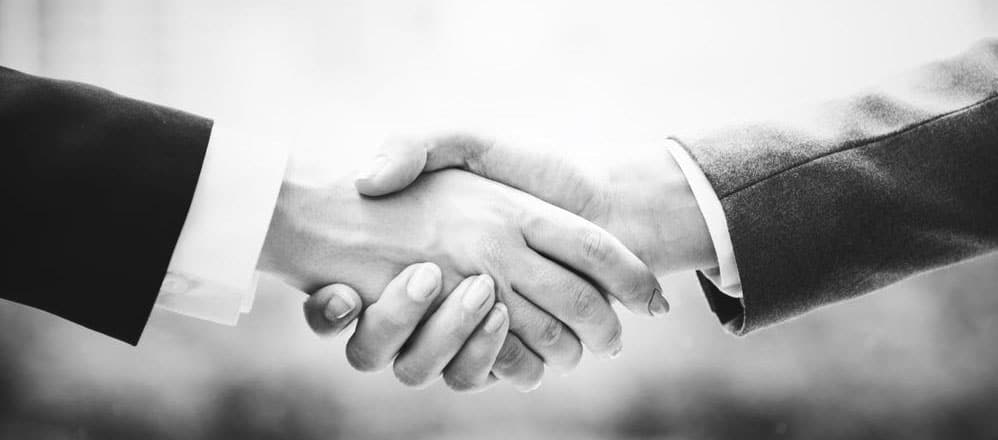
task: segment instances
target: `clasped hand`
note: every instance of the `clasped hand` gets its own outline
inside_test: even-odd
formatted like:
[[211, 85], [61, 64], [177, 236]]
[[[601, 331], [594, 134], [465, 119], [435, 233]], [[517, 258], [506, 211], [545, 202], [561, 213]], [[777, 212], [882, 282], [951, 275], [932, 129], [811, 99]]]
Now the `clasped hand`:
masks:
[[[306, 318], [315, 332], [331, 336], [357, 319], [357, 326], [347, 345], [347, 360], [360, 371], [380, 370], [394, 361], [395, 376], [406, 385], [422, 386], [441, 376], [455, 390], [480, 390], [503, 378], [523, 391], [538, 387], [546, 365], [565, 370], [578, 364], [583, 345], [600, 357], [614, 357], [622, 350], [621, 325], [610, 304], [611, 297], [639, 315], [661, 315], [669, 310], [655, 275], [692, 267], [712, 257], [701, 216], [678, 169], [664, 150], [639, 159], [643, 166], [654, 165], [654, 179], [632, 164], [591, 174], [556, 157], [520, 151], [472, 136], [456, 135], [388, 144], [370, 171], [353, 182], [340, 182], [320, 189], [287, 182], [282, 189], [261, 258], [261, 267], [311, 295], [305, 306]], [[661, 190], [671, 195], [669, 204], [653, 203], [648, 190]]]

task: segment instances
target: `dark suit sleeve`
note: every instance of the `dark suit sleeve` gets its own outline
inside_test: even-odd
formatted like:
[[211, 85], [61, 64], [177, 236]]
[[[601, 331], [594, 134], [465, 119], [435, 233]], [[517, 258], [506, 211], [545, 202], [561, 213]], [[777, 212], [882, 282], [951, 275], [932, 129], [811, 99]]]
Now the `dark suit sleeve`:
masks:
[[136, 344], [153, 307], [196, 186], [212, 126], [212, 121], [171, 109], [123, 97], [97, 87], [37, 77], [0, 67], [0, 144], [5, 155], [1, 185], [5, 222], [0, 297], [52, 313], [125, 342]]
[[923, 67], [855, 97], [798, 112], [777, 121], [729, 128], [677, 138], [701, 166], [719, 196], [726, 214], [742, 285], [744, 299], [738, 300], [724, 295], [700, 274], [701, 282], [713, 310], [730, 330], [740, 335], [799, 315], [814, 308], [861, 295], [921, 272], [998, 250], [998, 41], [984, 41], [960, 56]]

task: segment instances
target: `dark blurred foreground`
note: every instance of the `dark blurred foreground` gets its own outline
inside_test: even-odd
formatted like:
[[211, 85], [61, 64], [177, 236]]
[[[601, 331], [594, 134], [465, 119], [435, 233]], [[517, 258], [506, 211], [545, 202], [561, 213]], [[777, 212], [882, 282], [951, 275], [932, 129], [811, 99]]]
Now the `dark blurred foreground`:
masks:
[[388, 372], [368, 376], [346, 368], [341, 343], [310, 338], [304, 325], [287, 325], [299, 310], [291, 294], [261, 297], [256, 314], [235, 329], [197, 323], [167, 313], [157, 314], [140, 347], [133, 348], [92, 335], [59, 320], [7, 304], [0, 311], [5, 331], [0, 334], [0, 431], [2, 438], [278, 439], [387, 438], [675, 438], [679, 439], [774, 438], [827, 439], [856, 438], [994, 438], [998, 431], [998, 279], [998, 257], [992, 256], [909, 281], [862, 299], [824, 310], [740, 340], [722, 333], [706, 316], [705, 306], [694, 290], [682, 292], [684, 310], [664, 321], [626, 320], [625, 356], [609, 363], [588, 358], [580, 370], [562, 378], [555, 372], [540, 390], [524, 396], [501, 386], [479, 395], [451, 394], [440, 384], [418, 392], [396, 385]]

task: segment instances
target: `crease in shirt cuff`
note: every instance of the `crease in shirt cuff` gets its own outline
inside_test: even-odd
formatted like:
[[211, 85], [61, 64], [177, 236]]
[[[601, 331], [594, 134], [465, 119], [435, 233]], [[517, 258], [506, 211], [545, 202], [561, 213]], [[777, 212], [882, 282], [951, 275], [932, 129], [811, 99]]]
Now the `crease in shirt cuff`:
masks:
[[258, 279], [257, 264], [288, 162], [288, 151], [277, 143], [252, 139], [227, 126], [216, 123], [213, 128], [199, 179], [188, 214], [173, 253], [156, 305], [174, 312], [227, 325], [234, 325], [240, 314], [251, 311]]
[[154, 307], [191, 317], [224, 325], [235, 326], [241, 314], [241, 308], [247, 296], [243, 291], [216, 283], [198, 279], [190, 275], [171, 272], [167, 274]]
[[667, 139], [667, 146], [669, 153], [673, 156], [688, 182], [708, 229], [717, 259], [717, 266], [701, 271], [719, 290], [729, 296], [736, 298], [742, 298], [742, 291], [740, 278], [724, 210], [718, 197], [712, 186], [701, 168], [681, 144], [672, 139]]

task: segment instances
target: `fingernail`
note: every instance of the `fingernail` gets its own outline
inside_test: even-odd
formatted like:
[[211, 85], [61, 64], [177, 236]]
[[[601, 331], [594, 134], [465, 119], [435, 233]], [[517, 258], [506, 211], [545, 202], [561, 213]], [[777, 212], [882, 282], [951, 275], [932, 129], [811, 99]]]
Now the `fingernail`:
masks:
[[621, 345], [623, 344], [619, 345], [610, 353], [609, 358], [611, 359], [615, 359], [619, 357], [622, 352], [623, 346]]
[[462, 299], [462, 305], [465, 310], [469, 312], [475, 312], [481, 309], [491, 295], [493, 295], [493, 283], [491, 277], [487, 275], [479, 275], [465, 293]]
[[388, 162], [388, 158], [383, 155], [377, 155], [371, 162], [367, 167], [364, 172], [360, 174], [360, 179], [373, 179], [387, 166]]
[[528, 393], [540, 388], [542, 382], [538, 382], [538, 383], [532, 385], [524, 386], [517, 386], [517, 390], [520, 392], [524, 393]]
[[655, 289], [654, 291], [648, 307], [651, 314], [655, 316], [663, 315], [669, 312], [669, 305], [659, 289]]
[[338, 292], [335, 292], [327, 304], [327, 306], [324, 311], [326, 318], [330, 321], [337, 321], [349, 315], [356, 306], [352, 298], [347, 297]]
[[499, 303], [495, 305], [484, 325], [483, 329], [487, 333], [496, 333], [503, 325], [507, 319], [507, 310], [504, 304]]
[[406, 285], [406, 290], [409, 297], [414, 300], [421, 302], [430, 299], [437, 291], [439, 279], [438, 272], [430, 264], [422, 264], [410, 278]]
[[610, 348], [609, 352], [604, 352], [600, 354], [600, 358], [605, 359], [616, 359], [621, 354], [623, 347], [622, 339], [621, 337], [622, 333], [622, 329], [618, 327], [617, 330], [612, 339], [609, 343]]
[[609, 352], [605, 352], [598, 355], [599, 358], [603, 360], [608, 360], [615, 359], [619, 357], [621, 353], [623, 348], [622, 344], [618, 345]]

